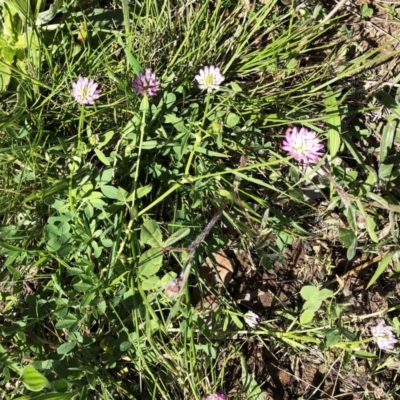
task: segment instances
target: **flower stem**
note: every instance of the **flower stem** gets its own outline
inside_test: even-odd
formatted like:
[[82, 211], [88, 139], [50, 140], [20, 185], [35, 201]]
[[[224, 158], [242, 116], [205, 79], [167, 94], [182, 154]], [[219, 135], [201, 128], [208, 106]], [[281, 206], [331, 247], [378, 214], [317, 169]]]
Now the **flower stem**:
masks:
[[[80, 115], [78, 129], [78, 137], [76, 149], [75, 154], [75, 156], [78, 156], [80, 162], [81, 150], [81, 140], [84, 123], [85, 117], [85, 108], [82, 104], [80, 107]], [[73, 195], [73, 181], [76, 165], [76, 163], [73, 154], [72, 159], [72, 163], [70, 172], [69, 187], [69, 197], [70, 209], [73, 213], [75, 210]]]
[[344, 204], [346, 208], [350, 208], [349, 196], [345, 191], [343, 187], [333, 178], [329, 170], [323, 165], [322, 164], [321, 168], [325, 174], [325, 175], [335, 188], [338, 192], [341, 197]]
[[[190, 168], [194, 157], [194, 155], [199, 145], [201, 144], [202, 138], [201, 130], [199, 130], [195, 135], [195, 141], [192, 148], [186, 165], [184, 177], [190, 176], [189, 175]], [[211, 94], [207, 93], [206, 102], [206, 106], [202, 121], [201, 127], [203, 128], [205, 123], [206, 118], [208, 113], [210, 101], [210, 95]]]
[[[142, 113], [142, 118], [140, 130], [140, 139], [137, 159], [134, 179], [133, 186], [133, 192], [131, 210], [134, 211], [136, 196], [137, 184], [139, 173], [140, 162], [143, 142], [144, 138], [146, 123], [146, 116], [148, 109], [148, 99], [146, 95], [143, 99], [141, 107]], [[125, 237], [121, 243], [118, 251], [116, 257], [117, 259], [121, 255], [125, 246], [130, 233], [134, 222], [136, 218], [132, 216], [128, 224]]]

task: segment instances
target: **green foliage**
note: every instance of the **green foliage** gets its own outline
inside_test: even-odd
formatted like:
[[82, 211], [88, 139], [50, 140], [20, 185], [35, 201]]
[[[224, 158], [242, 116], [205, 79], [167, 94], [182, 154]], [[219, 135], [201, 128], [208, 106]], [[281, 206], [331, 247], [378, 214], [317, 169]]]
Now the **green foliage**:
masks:
[[[264, 388], [249, 368], [245, 348], [248, 336], [260, 340], [261, 346], [307, 352], [309, 344], [327, 352], [344, 352], [343, 357], [375, 358], [354, 326], [342, 317], [349, 307], [329, 285], [337, 270], [307, 280], [294, 304], [279, 302], [277, 313], [252, 331], [244, 324], [242, 305], [227, 286], [211, 283], [201, 275], [204, 263], [226, 248], [241, 249], [248, 255], [248, 273], [261, 277], [289, 263], [291, 249], [300, 241], [326, 240], [318, 230], [333, 210], [337, 213], [337, 235], [332, 241], [351, 261], [361, 255], [383, 254], [367, 288], [386, 277], [397, 260], [399, 199], [398, 158], [394, 150], [400, 136], [397, 121], [400, 114], [395, 97], [383, 91], [375, 95], [393, 114], [383, 126], [376, 168], [368, 159], [373, 155], [359, 145], [371, 132], [367, 129], [351, 130], [345, 123], [352, 113], [343, 81], [382, 61], [375, 49], [350, 62], [342, 62], [348, 46], [325, 42], [336, 24], [318, 24], [324, 12], [321, 6], [298, 10], [275, 0], [254, 3], [248, 12], [240, 2], [156, 2], [115, 2], [102, 10], [84, 2], [2, 1], [1, 8], [0, 67], [2, 96], [0, 163], [2, 180], [0, 229], [2, 341], [0, 348], [0, 383], [9, 399], [135, 398], [200, 399], [214, 391], [228, 391], [238, 383], [225, 378], [238, 368], [242, 395], [261, 400]], [[331, 156], [308, 169], [286, 156], [281, 149], [282, 134], [288, 125], [306, 126], [318, 132]], [[71, 97], [71, 85], [80, 75], [95, 79], [103, 93], [93, 106], [78, 106]], [[130, 80], [150, 66], [161, 81], [162, 90], [157, 96], [141, 98], [130, 89]], [[197, 89], [194, 78], [200, 68], [212, 64], [220, 67], [225, 79], [220, 90], [206, 93]], [[193, 259], [189, 283], [179, 287], [190, 247], [219, 208], [224, 216], [200, 242]], [[177, 300], [165, 293], [170, 284], [181, 295]], [[317, 201], [306, 198], [306, 189], [317, 192]], [[323, 162], [331, 176], [320, 173]], [[211, 297], [217, 299], [215, 307], [207, 303]]]
[[45, 376], [38, 372], [33, 366], [29, 365], [23, 369], [20, 379], [27, 389], [32, 390], [30, 391], [38, 392], [45, 388], [45, 387], [49, 387], [49, 383]]
[[300, 323], [303, 325], [309, 323], [313, 318], [315, 313], [321, 306], [324, 300], [333, 297], [333, 293], [331, 290], [325, 289], [320, 290], [316, 287], [312, 286], [304, 286], [301, 290], [300, 294], [306, 302], [303, 305], [303, 311], [300, 317]]

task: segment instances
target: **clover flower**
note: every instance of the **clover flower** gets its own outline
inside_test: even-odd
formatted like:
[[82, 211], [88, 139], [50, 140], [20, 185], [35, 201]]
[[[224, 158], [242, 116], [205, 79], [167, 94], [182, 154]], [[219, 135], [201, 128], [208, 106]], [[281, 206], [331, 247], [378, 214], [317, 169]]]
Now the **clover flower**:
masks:
[[156, 75], [150, 68], [146, 68], [145, 73], [140, 72], [138, 76], [133, 79], [131, 83], [132, 90], [138, 94], [145, 96], [145, 95], [152, 96], [156, 95], [157, 91], [161, 90], [160, 85], [160, 81], [156, 79]]
[[221, 73], [219, 68], [212, 65], [210, 66], [206, 66], [202, 69], [199, 70], [199, 74], [195, 76], [196, 81], [197, 80], [199, 88], [202, 90], [207, 90], [209, 93], [215, 90], [219, 89], [220, 85], [225, 79]]
[[170, 300], [172, 300], [177, 297], [180, 293], [182, 288], [183, 280], [184, 279], [180, 276], [170, 281], [165, 288], [164, 293]]
[[307, 129], [303, 127], [300, 130], [296, 127], [287, 129], [286, 133], [282, 148], [284, 150], [298, 162], [303, 162], [306, 164], [317, 163], [322, 155], [321, 151], [324, 147], [319, 138], [317, 138], [316, 133]]
[[244, 320], [247, 326], [248, 326], [251, 328], [255, 328], [259, 323], [259, 319], [260, 319], [259, 315], [258, 315], [252, 311], [248, 311], [244, 316]]
[[220, 393], [215, 393], [211, 395], [206, 397], [204, 400], [226, 400], [226, 396], [224, 394]]
[[379, 349], [384, 350], [390, 350], [394, 349], [394, 344], [398, 342], [394, 335], [392, 331], [393, 327], [385, 325], [384, 321], [382, 321], [376, 326], [370, 328], [374, 341], [378, 344]]
[[79, 76], [78, 80], [72, 83], [73, 89], [70, 95], [76, 100], [78, 104], [84, 105], [86, 104], [93, 105], [96, 99], [98, 99], [101, 92], [101, 90], [97, 89], [99, 83], [95, 83], [93, 79], [89, 79], [86, 77]]

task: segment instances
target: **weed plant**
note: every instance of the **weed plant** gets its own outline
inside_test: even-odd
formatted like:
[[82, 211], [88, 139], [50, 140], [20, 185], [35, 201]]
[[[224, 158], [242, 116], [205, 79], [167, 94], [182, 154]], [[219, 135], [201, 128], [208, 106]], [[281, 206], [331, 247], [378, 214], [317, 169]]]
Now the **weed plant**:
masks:
[[[286, 304], [271, 318], [249, 314], [227, 286], [210, 285], [197, 271], [207, 258], [227, 247], [245, 250], [259, 272], [274, 269], [294, 240], [314, 240], [333, 209], [339, 217], [335, 245], [339, 243], [349, 261], [363, 253], [381, 260], [367, 287], [371, 288], [382, 276], [398, 275], [398, 158], [393, 152], [397, 107], [394, 97], [382, 92], [376, 97], [393, 111], [393, 119], [385, 128], [377, 158], [367, 146], [372, 132], [364, 127], [357, 131], [346, 122], [368, 110], [349, 106], [351, 78], [393, 56], [388, 45], [351, 57], [348, 40], [337, 34], [343, 20], [335, 17], [321, 24], [329, 10], [311, 2], [305, 8], [275, 0], [243, 2], [227, 0], [115, 1], [94, 8], [84, 2], [2, 1], [1, 6], [3, 36], [0, 40], [2, 89], [0, 152], [2, 186], [0, 199], [1, 299], [0, 390], [4, 399], [201, 399], [215, 392], [229, 393], [229, 398], [261, 399], [267, 379], [258, 382], [249, 370], [244, 349], [248, 340], [257, 339], [265, 351], [307, 355], [310, 348], [322, 352], [328, 365], [333, 353], [345, 365], [354, 357], [375, 361], [375, 371], [383, 368], [369, 331], [361, 333], [354, 319], [344, 317], [348, 306], [340, 296], [343, 286], [329, 281], [337, 272], [309, 280], [293, 309]], [[281, 145], [288, 127], [302, 127], [315, 131], [324, 145], [323, 156], [314, 164], [304, 165], [287, 156]], [[78, 104], [71, 92], [80, 76], [94, 80], [101, 92], [93, 104]], [[149, 67], [156, 75], [162, 88], [152, 96], [143, 96], [132, 90], [131, 81]], [[218, 66], [224, 78], [218, 90], [201, 90], [195, 77], [203, 67]], [[205, 293], [213, 293], [219, 304], [213, 308], [205, 301]], [[392, 303], [374, 315], [382, 317], [399, 307]], [[200, 292], [200, 307], [192, 302], [194, 286]], [[389, 323], [399, 335], [399, 320], [390, 315]], [[305, 196], [306, 189], [317, 195], [316, 202]]]

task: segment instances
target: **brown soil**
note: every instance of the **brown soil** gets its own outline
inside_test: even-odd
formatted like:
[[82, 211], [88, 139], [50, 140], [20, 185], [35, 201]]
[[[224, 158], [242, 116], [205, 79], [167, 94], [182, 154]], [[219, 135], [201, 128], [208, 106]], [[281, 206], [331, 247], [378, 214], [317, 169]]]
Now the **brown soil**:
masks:
[[[357, 318], [399, 303], [398, 295], [400, 288], [400, 282], [389, 281], [383, 277], [367, 292], [365, 288], [374, 271], [376, 264], [361, 270], [359, 274], [351, 274], [352, 269], [364, 263], [359, 256], [348, 267], [348, 272], [344, 272], [343, 259], [332, 247], [321, 246], [321, 241], [308, 242], [296, 241], [284, 254], [284, 262], [275, 264], [272, 269], [262, 271], [253, 269], [252, 264], [255, 260], [250, 261], [245, 251], [238, 251], [231, 253], [237, 268], [228, 288], [235, 299], [243, 305], [243, 311], [250, 309], [258, 313], [269, 329], [280, 325], [281, 330], [285, 331], [291, 322], [281, 317], [282, 309], [299, 311], [303, 302], [299, 294], [301, 288], [305, 285], [323, 281], [320, 276], [333, 276], [341, 273], [344, 279], [340, 284], [336, 282], [328, 286], [333, 290], [342, 289], [338, 299], [349, 304], [344, 321], [352, 320], [354, 324], [354, 331], [362, 331], [365, 337], [369, 337], [369, 326], [376, 324], [377, 319], [373, 317], [365, 319]], [[254, 335], [250, 335], [243, 351], [246, 358], [249, 371], [258, 383], [265, 382], [262, 386], [265, 399], [277, 400], [312, 399], [400, 399], [400, 394], [387, 394], [395, 387], [396, 363], [392, 365], [395, 369], [383, 369], [378, 375], [374, 371], [374, 363], [352, 357], [346, 366], [342, 364], [342, 352], [330, 349], [322, 351], [315, 345], [307, 345], [308, 348], [290, 351], [290, 346], [281, 346], [275, 341]], [[241, 369], [234, 366], [230, 379], [232, 383], [231, 394], [235, 394], [242, 386]], [[242, 336], [238, 341], [238, 345], [244, 342]], [[331, 272], [332, 265], [339, 265]], [[373, 345], [368, 349], [375, 353]]]

